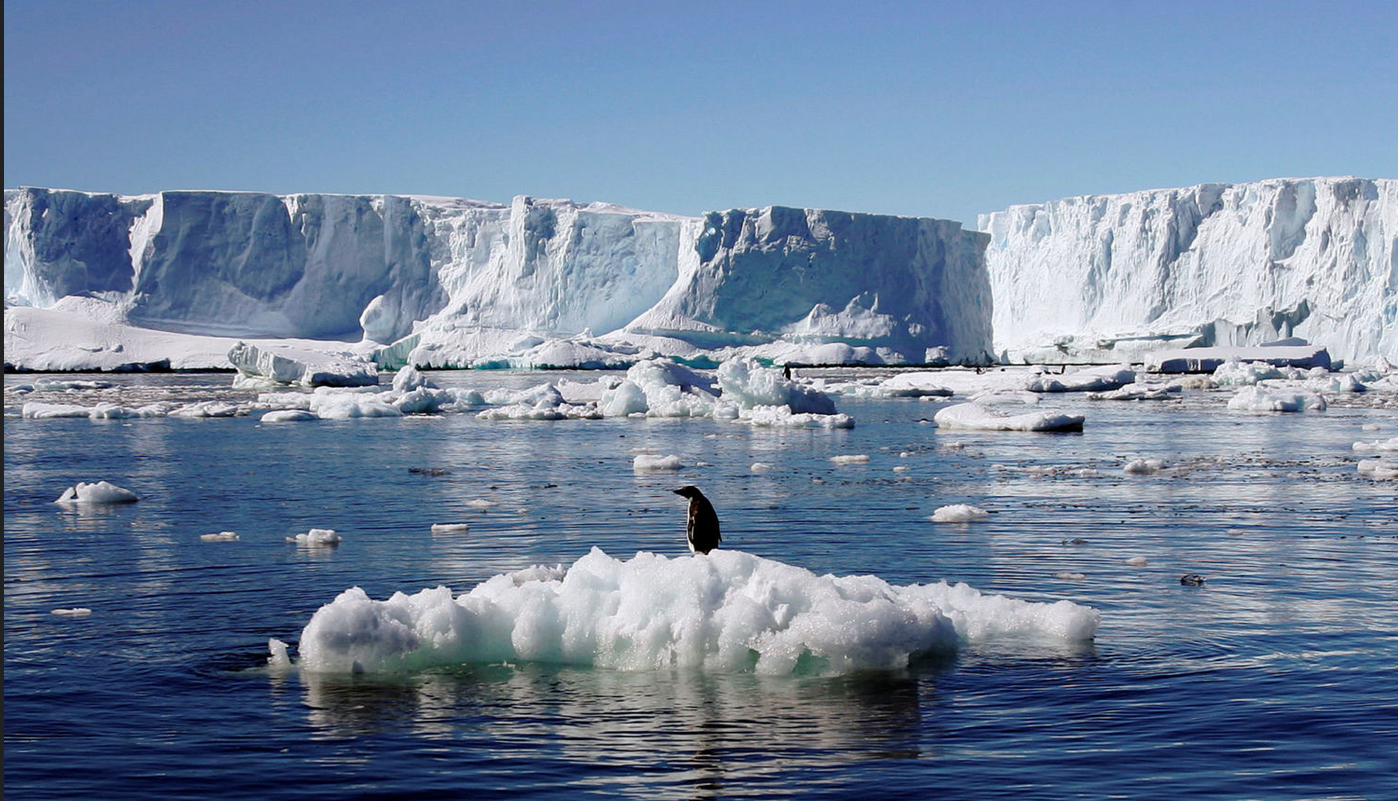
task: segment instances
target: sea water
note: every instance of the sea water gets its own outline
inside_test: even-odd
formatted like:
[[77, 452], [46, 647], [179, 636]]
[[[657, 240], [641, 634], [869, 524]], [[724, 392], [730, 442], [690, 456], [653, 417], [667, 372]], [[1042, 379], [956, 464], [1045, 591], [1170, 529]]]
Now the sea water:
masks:
[[[1398, 796], [1398, 519], [1395, 485], [1359, 474], [1353, 443], [1398, 434], [1398, 412], [1363, 402], [1332, 402], [1325, 412], [1257, 415], [1227, 410], [1227, 393], [1188, 393], [1182, 402], [1089, 403], [1079, 394], [1051, 398], [1042, 408], [1088, 416], [1082, 433], [952, 432], [929, 422], [947, 401], [837, 399], [854, 429], [778, 430], [713, 419], [490, 421], [468, 414], [272, 424], [253, 416], [215, 419], [20, 420], [7, 400], [5, 424], [5, 791], [17, 798], [399, 798], [1066, 797], [1389, 798]], [[497, 576], [541, 565], [566, 569], [598, 547], [611, 559], [691, 559], [683, 543], [683, 484], [699, 485], [719, 510], [726, 549], [833, 577], [870, 576], [893, 587], [963, 582], [982, 593], [1032, 602], [1070, 601], [1101, 614], [1090, 642], [989, 638], [915, 657], [903, 667], [834, 672], [816, 667], [780, 675], [694, 667], [630, 670], [522, 659], [439, 665], [414, 671], [325, 673], [268, 667], [269, 638], [296, 645], [312, 614], [352, 586], [379, 600], [443, 585], [461, 594]], [[124, 399], [236, 400], [224, 374], [114, 378]], [[102, 479], [138, 493], [137, 504], [55, 505], [66, 487]], [[557, 375], [435, 373], [438, 383], [467, 387], [530, 386]], [[987, 513], [963, 523], [932, 522], [935, 510], [962, 503]], [[680, 470], [635, 470], [638, 454], [679, 457]], [[287, 539], [328, 528], [342, 539], [332, 547], [307, 547]], [[1160, 460], [1155, 469], [1124, 470], [1135, 460]]]

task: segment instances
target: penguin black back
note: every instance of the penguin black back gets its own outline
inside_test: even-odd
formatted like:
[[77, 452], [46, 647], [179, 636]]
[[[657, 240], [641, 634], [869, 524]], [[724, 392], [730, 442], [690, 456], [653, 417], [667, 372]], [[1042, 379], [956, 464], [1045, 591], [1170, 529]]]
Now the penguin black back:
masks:
[[689, 547], [694, 553], [707, 554], [717, 546], [722, 539], [717, 515], [712, 505], [697, 487], [690, 485], [672, 491], [689, 500], [686, 535]]

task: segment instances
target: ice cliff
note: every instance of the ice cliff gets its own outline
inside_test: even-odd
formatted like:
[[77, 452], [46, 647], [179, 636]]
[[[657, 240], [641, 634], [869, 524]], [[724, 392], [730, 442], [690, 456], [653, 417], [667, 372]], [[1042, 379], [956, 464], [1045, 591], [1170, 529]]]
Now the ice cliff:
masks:
[[837, 342], [850, 346], [834, 352], [874, 361], [984, 361], [990, 349], [990, 292], [982, 254], [986, 237], [951, 222], [797, 209], [731, 210], [695, 219], [595, 204], [518, 197], [509, 205], [448, 198], [223, 192], [171, 192], [133, 196], [29, 188], [5, 191], [7, 362], [12, 362], [10, 330], [42, 327], [36, 316], [10, 324], [10, 307], [87, 308], [72, 298], [100, 300], [128, 325], [186, 335], [373, 341], [430, 366], [469, 366], [500, 352], [521, 354], [555, 339], [572, 337], [597, 352], [639, 353], [643, 345], [672, 353], [685, 347], [756, 346], [778, 342], [816, 347]]
[[979, 227], [992, 235], [986, 255], [994, 300], [994, 337], [996, 352], [1009, 360], [1051, 361], [1056, 358], [1140, 361], [1140, 353], [1161, 346], [1253, 345], [1294, 335], [1326, 347], [1336, 359], [1361, 360], [1375, 356], [1398, 357], [1398, 181], [1389, 179], [1317, 178], [1274, 180], [1072, 198], [1011, 208], [979, 217]]

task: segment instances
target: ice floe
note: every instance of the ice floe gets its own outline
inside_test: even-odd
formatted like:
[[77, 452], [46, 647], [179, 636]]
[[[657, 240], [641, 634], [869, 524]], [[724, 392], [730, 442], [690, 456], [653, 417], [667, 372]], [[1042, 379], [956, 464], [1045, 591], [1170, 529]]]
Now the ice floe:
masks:
[[633, 461], [633, 469], [637, 471], [677, 471], [684, 466], [678, 455], [665, 455], [637, 454]]
[[[960, 644], [1007, 638], [1065, 644], [1091, 640], [1100, 619], [1097, 610], [1069, 602], [1041, 603], [985, 594], [964, 584], [891, 585], [874, 575], [822, 576], [795, 566], [726, 548], [705, 556], [668, 557], [642, 552], [623, 562], [595, 548], [566, 569], [541, 567], [497, 576], [458, 596], [445, 586], [375, 601], [356, 586], [316, 611], [301, 633], [297, 666], [303, 670], [340, 673], [409, 671], [463, 663], [536, 662], [584, 665], [638, 671], [684, 667], [719, 672], [844, 674], [856, 670], [905, 667], [918, 654], [955, 650]], [[290, 661], [279, 641], [269, 644], [271, 664], [286, 666]]]
[[1164, 469], [1165, 463], [1159, 459], [1152, 459], [1138, 458], [1129, 461], [1123, 468], [1123, 473], [1134, 475], [1145, 475], [1157, 473]]
[[1383, 480], [1392, 480], [1398, 477], [1398, 460], [1389, 459], [1384, 457], [1370, 459], [1361, 459], [1357, 466], [1358, 472], [1371, 478]]
[[327, 547], [336, 545], [342, 541], [342, 537], [333, 529], [312, 528], [307, 533], [299, 533], [285, 539], [289, 542], [304, 546], [317, 547]]
[[234, 385], [247, 387], [280, 385], [319, 386], [372, 386], [378, 383], [377, 371], [373, 363], [349, 351], [333, 352], [289, 346], [255, 345], [239, 341], [228, 353], [227, 359], [238, 371], [238, 380]]
[[240, 541], [240, 536], [232, 531], [222, 531], [216, 533], [204, 534], [200, 536], [201, 541], [210, 542], [225, 542]]
[[440, 523], [431, 525], [430, 530], [433, 533], [459, 533], [469, 531], [469, 525], [465, 523]]
[[1010, 415], [977, 403], [964, 403], [945, 407], [936, 413], [934, 420], [939, 427], [945, 429], [1049, 432], [1064, 431], [1081, 431], [1085, 420], [1085, 416], [1044, 411]]
[[964, 523], [988, 519], [989, 514], [985, 509], [967, 504], [953, 504], [937, 508], [930, 518], [932, 522], [943, 522]]
[[1272, 389], [1254, 385], [1242, 387], [1228, 403], [1228, 408], [1237, 411], [1260, 412], [1286, 412], [1323, 411], [1328, 407], [1325, 399], [1316, 393], [1305, 390]]
[[137, 502], [140, 498], [133, 492], [104, 480], [93, 483], [78, 482], [75, 486], [67, 488], [56, 502], [60, 504], [121, 504]]

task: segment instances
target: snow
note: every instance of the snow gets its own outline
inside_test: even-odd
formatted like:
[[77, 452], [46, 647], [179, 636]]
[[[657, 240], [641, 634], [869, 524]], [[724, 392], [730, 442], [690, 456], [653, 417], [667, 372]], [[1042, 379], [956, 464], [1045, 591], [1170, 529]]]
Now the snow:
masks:
[[342, 537], [333, 529], [312, 528], [307, 533], [301, 533], [285, 538], [287, 542], [294, 543], [298, 545], [312, 547], [328, 547], [337, 545], [342, 541]]
[[942, 429], [1021, 431], [1047, 432], [1058, 431], [1081, 431], [1085, 420], [1084, 416], [1050, 412], [1029, 412], [1017, 415], [1010, 415], [977, 403], [965, 403], [949, 406], [938, 411], [933, 420]]
[[982, 508], [966, 504], [953, 504], [940, 507], [936, 509], [930, 519], [935, 522], [965, 523], [988, 519], [989, 513]]
[[139, 500], [138, 496], [131, 491], [102, 480], [94, 483], [78, 482], [75, 486], [67, 488], [55, 503], [64, 504], [119, 504], [132, 503]]
[[[375, 601], [356, 586], [320, 608], [301, 631], [297, 668], [313, 672], [388, 673], [468, 663], [531, 662], [587, 665], [633, 672], [681, 667], [716, 672], [845, 674], [861, 670], [905, 667], [916, 654], [957, 649], [962, 644], [1009, 638], [1058, 643], [1090, 641], [1100, 620], [1097, 610], [1069, 602], [1035, 603], [982, 593], [964, 584], [891, 585], [873, 575], [819, 576], [802, 568], [727, 548], [704, 556], [665, 557], [643, 551], [623, 562], [595, 548], [568, 567], [540, 567], [496, 576], [459, 596], [443, 586]], [[271, 664], [287, 666], [286, 648], [270, 642]]]
[[1324, 411], [1328, 406], [1323, 397], [1307, 390], [1274, 389], [1258, 386], [1245, 386], [1227, 403], [1228, 408], [1236, 411], [1259, 412], [1285, 412]]
[[1348, 362], [1398, 353], [1398, 321], [1392, 313], [1392, 267], [1398, 235], [1398, 180], [1335, 177], [1272, 180], [1081, 197], [1018, 206], [981, 216], [978, 227], [991, 235], [986, 257], [994, 301], [994, 350], [1013, 361], [1138, 361], [1151, 350], [1197, 346], [1249, 346], [1297, 335]]

